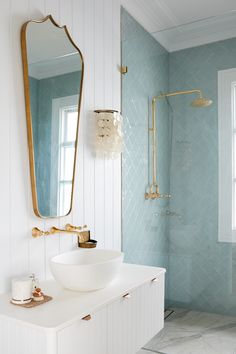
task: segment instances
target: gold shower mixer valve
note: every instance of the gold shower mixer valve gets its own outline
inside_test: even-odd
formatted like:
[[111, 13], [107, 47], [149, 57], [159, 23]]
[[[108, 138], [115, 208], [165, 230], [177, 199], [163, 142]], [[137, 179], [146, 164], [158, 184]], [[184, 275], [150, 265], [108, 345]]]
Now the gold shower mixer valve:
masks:
[[159, 199], [163, 198], [167, 199], [172, 197], [171, 196], [170, 194], [160, 194], [158, 189], [158, 185], [157, 184], [153, 184], [149, 186], [149, 192], [146, 192], [145, 195], [145, 199]]

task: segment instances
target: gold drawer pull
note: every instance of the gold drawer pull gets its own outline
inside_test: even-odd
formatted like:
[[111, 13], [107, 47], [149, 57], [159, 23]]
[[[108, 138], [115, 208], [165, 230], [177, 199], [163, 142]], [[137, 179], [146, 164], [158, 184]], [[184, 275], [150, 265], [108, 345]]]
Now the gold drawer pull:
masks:
[[124, 295], [123, 296], [124, 299], [128, 299], [131, 298], [131, 294], [129, 293], [127, 293]]
[[158, 280], [156, 277], [151, 280], [153, 282], [157, 282]]
[[91, 315], [88, 315], [84, 317], [81, 319], [87, 321], [91, 320]]

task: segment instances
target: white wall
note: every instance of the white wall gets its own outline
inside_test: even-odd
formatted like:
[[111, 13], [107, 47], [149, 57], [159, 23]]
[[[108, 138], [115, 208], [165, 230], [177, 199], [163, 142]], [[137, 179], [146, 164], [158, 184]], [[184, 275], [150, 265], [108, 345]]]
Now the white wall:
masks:
[[[88, 224], [100, 247], [113, 248], [120, 248], [121, 232], [121, 167], [120, 160], [113, 161], [93, 159], [89, 145], [89, 136], [91, 121], [91, 111], [97, 108], [109, 108], [120, 109], [120, 76], [118, 68], [120, 63], [120, 11], [119, 0], [6, 0], [0, 2], [0, 76], [1, 80], [0, 101], [1, 108], [0, 121], [0, 162], [1, 166], [0, 181], [0, 292], [5, 291], [9, 286], [12, 277], [33, 272], [41, 279], [50, 277], [48, 259], [59, 252], [70, 250], [75, 242], [75, 237], [67, 235], [54, 235], [46, 238], [32, 239], [31, 234], [32, 227], [37, 226], [43, 229], [48, 229], [53, 225], [63, 227], [68, 221], [77, 225]], [[34, 216], [32, 206], [28, 158], [21, 58], [20, 43], [20, 29], [23, 23], [29, 19], [39, 19], [48, 14], [52, 14], [55, 20], [61, 25], [66, 24], [73, 38], [82, 50], [85, 62], [85, 75], [79, 138], [79, 160], [77, 166], [74, 206], [72, 214], [64, 218], [43, 220]]]

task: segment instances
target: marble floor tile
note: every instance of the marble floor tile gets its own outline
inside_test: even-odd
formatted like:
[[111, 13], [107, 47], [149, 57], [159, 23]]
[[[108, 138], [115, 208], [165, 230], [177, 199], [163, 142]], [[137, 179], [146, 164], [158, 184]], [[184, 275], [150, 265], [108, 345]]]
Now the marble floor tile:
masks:
[[149, 342], [144, 347], [145, 350], [149, 351], [149, 354], [153, 351], [154, 353], [177, 354], [236, 354], [236, 318], [234, 317], [220, 315], [201, 312], [178, 309], [174, 309], [174, 313], [166, 319], [164, 329]]
[[158, 351], [149, 350], [145, 349], [141, 349], [137, 354], [167, 354], [165, 353]]

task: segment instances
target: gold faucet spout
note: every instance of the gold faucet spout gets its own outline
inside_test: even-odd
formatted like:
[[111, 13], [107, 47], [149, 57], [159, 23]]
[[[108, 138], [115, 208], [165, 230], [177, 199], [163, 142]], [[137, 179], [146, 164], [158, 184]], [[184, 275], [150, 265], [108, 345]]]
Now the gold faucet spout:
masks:
[[83, 229], [87, 228], [87, 225], [82, 226], [84, 227], [80, 226], [77, 226], [69, 224], [66, 224], [65, 229], [69, 231], [77, 230], [80, 231]]
[[[68, 227], [65, 229], [60, 229], [56, 227], [52, 226], [54, 227], [51, 227], [50, 232], [51, 234], [60, 233], [67, 233], [77, 235], [78, 239], [79, 244], [87, 242], [90, 240], [90, 232], [89, 230], [85, 231], [80, 231], [73, 229], [68, 229]], [[77, 229], [79, 228], [78, 226]]]

